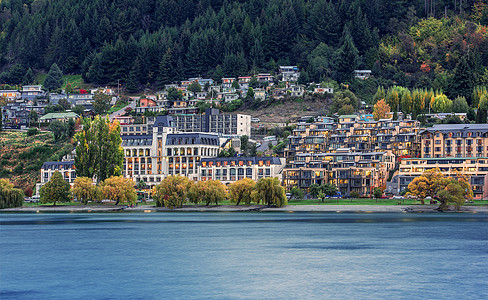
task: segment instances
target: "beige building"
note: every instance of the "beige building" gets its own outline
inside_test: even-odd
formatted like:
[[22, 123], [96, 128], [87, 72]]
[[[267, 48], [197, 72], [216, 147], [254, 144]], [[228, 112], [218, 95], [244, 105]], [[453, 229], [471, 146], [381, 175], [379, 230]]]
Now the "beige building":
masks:
[[447, 124], [445, 125], [435, 125], [420, 132], [422, 142], [421, 147], [421, 157], [426, 158], [457, 157], [484, 157], [488, 156], [488, 124]]
[[285, 158], [269, 157], [241, 157], [219, 158], [215, 157], [213, 158], [202, 158], [200, 164], [198, 178], [199, 181], [212, 180], [220, 180], [223, 184], [228, 184], [247, 177], [255, 181], [257, 181], [262, 178], [277, 177], [281, 181], [282, 172], [285, 164]]

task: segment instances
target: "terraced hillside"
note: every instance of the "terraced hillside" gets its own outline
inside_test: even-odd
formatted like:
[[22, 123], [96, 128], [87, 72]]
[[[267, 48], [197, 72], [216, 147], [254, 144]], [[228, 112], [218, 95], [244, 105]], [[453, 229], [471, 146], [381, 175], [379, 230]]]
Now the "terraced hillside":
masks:
[[2, 131], [0, 134], [0, 178], [7, 178], [16, 185], [15, 186], [24, 190], [29, 188], [34, 190], [35, 185], [40, 179], [40, 170], [44, 161], [52, 161], [61, 160], [63, 156], [69, 153], [73, 148], [72, 144], [68, 141], [64, 141], [55, 143], [51, 132], [42, 132], [36, 135], [28, 136], [26, 132], [14, 131]]

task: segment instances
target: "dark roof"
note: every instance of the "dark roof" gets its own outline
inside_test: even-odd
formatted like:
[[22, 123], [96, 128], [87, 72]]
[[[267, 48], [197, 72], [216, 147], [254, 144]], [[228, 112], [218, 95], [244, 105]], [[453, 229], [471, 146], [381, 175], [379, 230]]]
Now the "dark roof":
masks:
[[218, 135], [214, 134], [198, 133], [179, 133], [175, 134], [167, 134], [166, 145], [191, 145], [195, 144], [195, 145], [199, 144], [208, 145], [220, 146], [219, 141]]
[[243, 161], [247, 163], [248, 161], [252, 161], [252, 164], [258, 164], [258, 161], [263, 161], [263, 163], [265, 163], [269, 160], [271, 164], [281, 164], [281, 160], [277, 157], [221, 157], [219, 158], [201, 158], [201, 162], [216, 162], [221, 161], [219, 162], [225, 161], [229, 161], [227, 162], [233, 161], [237, 162], [239, 161]]
[[62, 168], [67, 169], [72, 168], [74, 165], [74, 161], [48, 161], [43, 163], [42, 169], [47, 169], [51, 168], [52, 169], [55, 165], [58, 169], [60, 165]]
[[444, 134], [461, 132], [461, 137], [467, 137], [467, 132], [476, 133], [474, 132], [488, 133], [488, 124], [437, 124], [418, 133], [421, 134], [427, 132], [431, 133], [440, 132]]
[[122, 140], [122, 146], [148, 146], [152, 145], [152, 135], [123, 135], [121, 136]]
[[142, 135], [123, 135], [121, 136], [122, 140], [126, 140], [139, 139], [151, 139], [152, 141], [152, 135], [146, 135], [140, 134]]
[[163, 127], [174, 127], [174, 123], [173, 118], [172, 116], [157, 116], [155, 122], [153, 126], [156, 127], [162, 126]]

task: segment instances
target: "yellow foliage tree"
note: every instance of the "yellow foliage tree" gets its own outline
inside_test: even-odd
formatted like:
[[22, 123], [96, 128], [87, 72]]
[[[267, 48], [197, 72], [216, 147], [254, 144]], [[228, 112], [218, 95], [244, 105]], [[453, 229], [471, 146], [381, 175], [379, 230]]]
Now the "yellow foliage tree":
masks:
[[227, 193], [226, 186], [218, 180], [210, 180], [206, 181], [200, 181], [196, 183], [191, 185], [188, 191], [187, 195], [189, 201], [196, 204], [200, 203], [204, 203], [208, 206], [212, 202], [218, 205], [218, 203], [224, 201]]
[[187, 197], [187, 193], [190, 189], [192, 185], [191, 181], [188, 177], [177, 175], [172, 175], [167, 177], [158, 185], [153, 188], [153, 196], [155, 197], [157, 206], [164, 206], [170, 208], [182, 207], [183, 202], [185, 202]]
[[391, 112], [391, 109], [384, 99], [381, 99], [374, 105], [373, 116], [376, 121], [380, 119], [384, 119], [388, 116], [386, 115]]
[[135, 204], [137, 200], [137, 196], [133, 181], [131, 179], [125, 178], [121, 176], [113, 176], [106, 179], [101, 185], [103, 192], [103, 196], [109, 199], [116, 201], [115, 206], [120, 202], [132, 204]]
[[408, 191], [407, 195], [411, 195], [416, 197], [420, 199], [423, 205], [424, 203], [424, 199], [429, 196], [431, 197], [435, 196], [437, 186], [435, 182], [445, 177], [440, 171], [438, 167], [434, 169], [431, 169], [424, 172], [423, 175], [416, 178], [408, 185]]
[[249, 178], [244, 178], [229, 185], [229, 191], [230, 201], [238, 206], [241, 201], [246, 205], [250, 205], [252, 200], [252, 191], [255, 185], [255, 181]]
[[74, 182], [74, 184], [72, 190], [71, 189], [72, 194], [84, 203], [87, 204], [89, 200], [92, 200], [96, 198], [96, 191], [97, 187], [93, 184], [91, 179], [87, 177], [77, 177]]
[[280, 185], [280, 181], [276, 178], [260, 178], [256, 184], [252, 196], [256, 203], [261, 203], [265, 204], [269, 206], [274, 206], [281, 207], [287, 204], [287, 200], [284, 188]]

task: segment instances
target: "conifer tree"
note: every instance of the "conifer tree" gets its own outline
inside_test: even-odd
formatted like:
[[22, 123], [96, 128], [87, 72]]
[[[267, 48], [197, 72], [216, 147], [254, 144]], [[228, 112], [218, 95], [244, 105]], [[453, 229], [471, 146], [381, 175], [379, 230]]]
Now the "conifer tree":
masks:
[[44, 81], [43, 86], [48, 90], [53, 90], [61, 88], [63, 81], [62, 83], [62, 78], [63, 74], [61, 70], [56, 63], [53, 63], [49, 71], [45, 80]]
[[32, 69], [30, 68], [29, 67], [23, 78], [23, 82], [21, 82], [25, 85], [30, 85], [34, 83], [34, 74]]
[[359, 64], [358, 57], [358, 51], [355, 46], [347, 26], [345, 26], [343, 33], [343, 44], [339, 49], [337, 53], [336, 72], [338, 73], [338, 77], [339, 81], [343, 82], [352, 79], [353, 75], [353, 71], [356, 70]]

